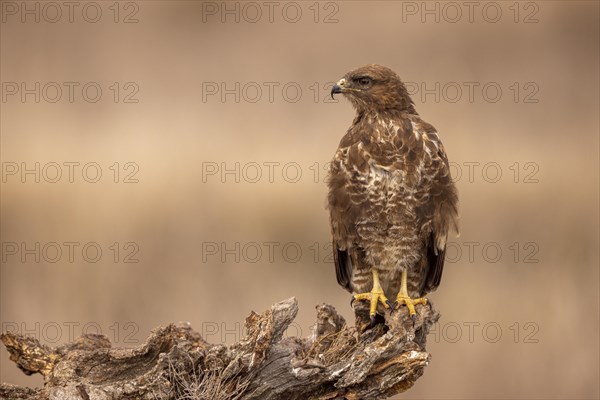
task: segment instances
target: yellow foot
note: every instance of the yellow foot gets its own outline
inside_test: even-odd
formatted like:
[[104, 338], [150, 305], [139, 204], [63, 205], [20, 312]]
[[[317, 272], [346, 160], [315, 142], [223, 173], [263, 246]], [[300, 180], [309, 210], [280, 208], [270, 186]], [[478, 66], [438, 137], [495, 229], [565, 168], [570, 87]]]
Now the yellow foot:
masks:
[[408, 309], [410, 315], [414, 323], [416, 316], [415, 305], [420, 304], [424, 305], [428, 304], [428, 300], [425, 298], [419, 298], [413, 299], [408, 296], [403, 295], [399, 293], [393, 307], [393, 310], [399, 309], [402, 305], [406, 305]]
[[389, 302], [384, 293], [381, 289], [378, 290], [374, 288], [371, 292], [356, 294], [353, 296], [352, 303], [355, 301], [366, 300], [370, 302], [370, 315], [372, 322], [374, 319], [376, 314], [377, 306], [378, 302], [382, 304], [385, 308], [390, 308]]

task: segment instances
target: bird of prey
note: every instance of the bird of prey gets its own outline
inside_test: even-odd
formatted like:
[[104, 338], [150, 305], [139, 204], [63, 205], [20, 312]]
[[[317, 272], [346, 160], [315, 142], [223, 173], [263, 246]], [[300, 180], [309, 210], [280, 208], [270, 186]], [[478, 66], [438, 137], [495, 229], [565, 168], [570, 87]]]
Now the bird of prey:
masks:
[[447, 238], [450, 228], [458, 232], [457, 192], [450, 175], [448, 160], [444, 148], [434, 127], [421, 119], [402, 81], [391, 69], [377, 65], [368, 65], [349, 72], [331, 88], [331, 96], [340, 93], [350, 101], [356, 110], [354, 121], [341, 141], [330, 166], [328, 181], [328, 204], [333, 242], [335, 268], [338, 283], [353, 294], [353, 301], [369, 301], [371, 324], [375, 321], [378, 305], [394, 310], [406, 305], [414, 324], [417, 304], [427, 304], [426, 294], [436, 289], [441, 281]]

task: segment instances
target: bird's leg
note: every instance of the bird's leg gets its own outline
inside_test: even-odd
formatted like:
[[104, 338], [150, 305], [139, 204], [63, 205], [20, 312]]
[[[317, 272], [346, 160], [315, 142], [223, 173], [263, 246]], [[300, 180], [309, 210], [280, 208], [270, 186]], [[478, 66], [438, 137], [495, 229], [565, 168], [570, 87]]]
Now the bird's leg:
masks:
[[382, 303], [385, 308], [389, 308], [388, 300], [385, 295], [381, 287], [378, 274], [376, 270], [372, 268], [373, 280], [373, 286], [371, 292], [363, 293], [358, 294], [354, 295], [352, 302], [359, 300], [366, 300], [370, 301], [370, 315], [372, 322], [375, 318], [377, 307], [378, 302]]
[[407, 269], [403, 269], [401, 277], [401, 287], [399, 292], [393, 309], [399, 309], [402, 304], [406, 305], [408, 309], [410, 315], [414, 324], [416, 317], [415, 305], [419, 304], [426, 305], [427, 303], [427, 299], [422, 297], [420, 298], [413, 299], [409, 296], [408, 292], [407, 283], [408, 273]]

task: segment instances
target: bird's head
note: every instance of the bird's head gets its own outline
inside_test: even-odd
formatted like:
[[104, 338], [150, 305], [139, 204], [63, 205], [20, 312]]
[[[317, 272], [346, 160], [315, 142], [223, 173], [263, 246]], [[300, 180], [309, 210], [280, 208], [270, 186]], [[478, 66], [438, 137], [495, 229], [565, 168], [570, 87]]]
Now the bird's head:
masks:
[[405, 86], [396, 73], [386, 67], [374, 64], [370, 64], [356, 69], [349, 72], [332, 87], [331, 92], [332, 99], [334, 94], [342, 93], [346, 98], [350, 100], [358, 112], [372, 111], [377, 113], [398, 111], [410, 113], [416, 113], [413, 103]]

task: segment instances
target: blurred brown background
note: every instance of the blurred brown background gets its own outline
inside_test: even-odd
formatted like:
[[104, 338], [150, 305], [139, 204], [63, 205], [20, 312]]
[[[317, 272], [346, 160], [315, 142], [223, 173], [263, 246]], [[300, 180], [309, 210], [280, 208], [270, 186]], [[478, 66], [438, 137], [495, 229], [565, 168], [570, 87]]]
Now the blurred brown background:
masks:
[[[330, 85], [350, 69], [370, 62], [390, 66], [408, 83], [420, 114], [440, 131], [460, 190], [462, 234], [451, 242], [442, 286], [431, 297], [443, 315], [427, 349], [434, 355], [425, 375], [403, 398], [439, 399], [599, 398], [598, 140], [599, 80], [599, 7], [596, 1], [486, 2], [466, 6], [463, 2], [213, 2], [173, 1], [44, 3], [3, 1], [1, 33], [1, 150], [2, 166], [1, 221], [2, 251], [0, 308], [2, 329], [28, 333], [53, 346], [85, 333], [101, 331], [122, 347], [142, 343], [152, 328], [174, 321], [188, 321], [210, 341], [230, 343], [240, 338], [245, 315], [295, 295], [302, 308], [290, 335], [309, 336], [318, 302], [332, 303], [351, 321], [350, 295], [336, 284], [330, 253], [324, 170], [353, 116], [351, 105], [341, 98], [333, 104], [327, 100]], [[41, 378], [24, 376], [0, 350], [0, 382], [40, 386]]]

